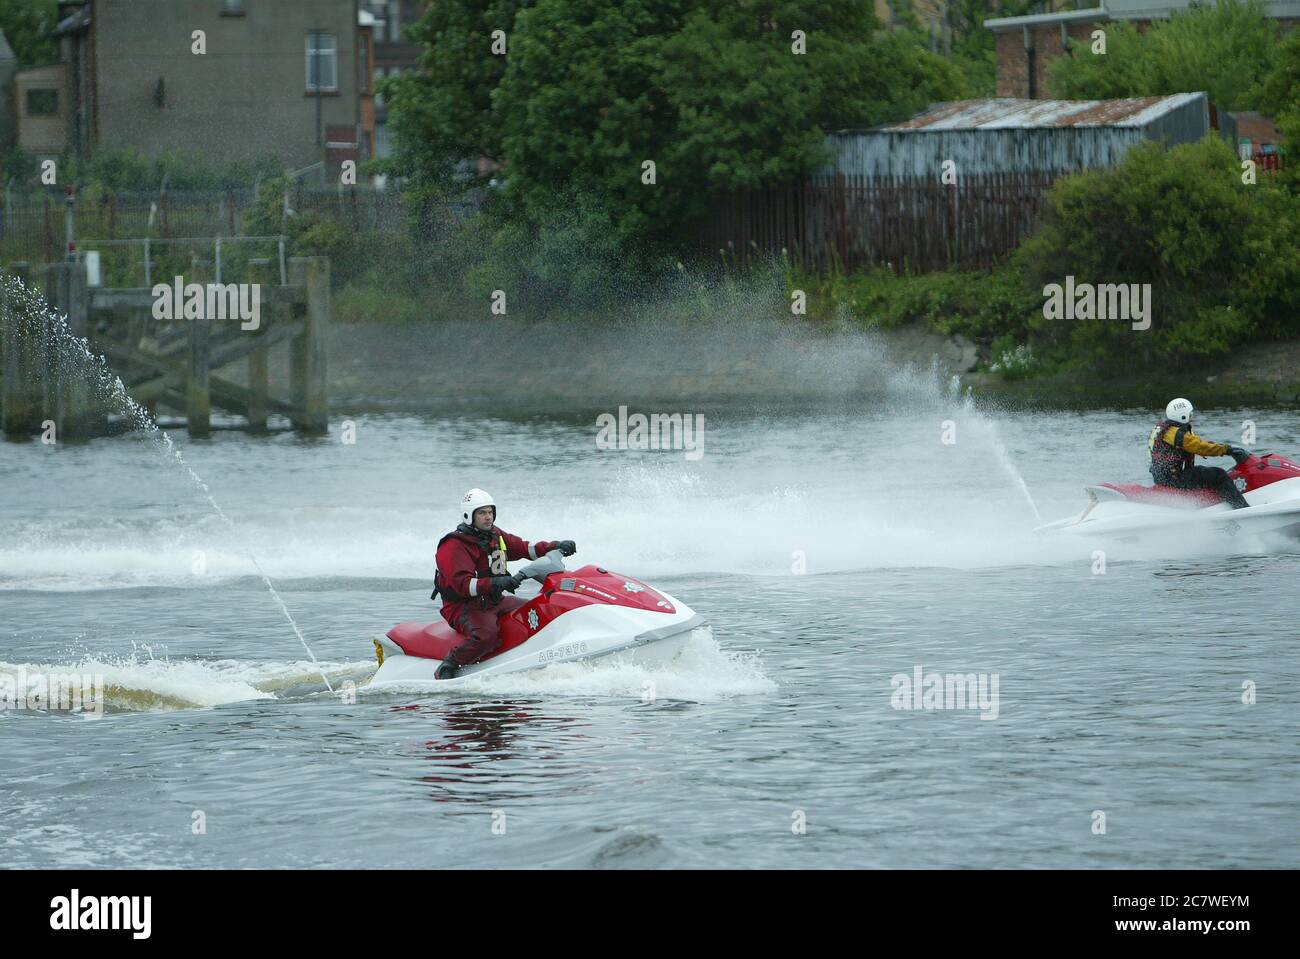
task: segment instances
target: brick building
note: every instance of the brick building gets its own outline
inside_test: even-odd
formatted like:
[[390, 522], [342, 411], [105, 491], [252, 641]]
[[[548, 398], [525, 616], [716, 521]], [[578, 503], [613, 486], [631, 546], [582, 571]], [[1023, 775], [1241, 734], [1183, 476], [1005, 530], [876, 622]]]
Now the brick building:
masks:
[[[361, 0], [362, 11], [371, 15], [374, 20], [374, 49], [373, 72], [375, 82], [409, 71], [418, 69], [423, 48], [406, 36], [406, 29], [423, 18], [432, 0]], [[392, 151], [387, 125], [387, 109], [381, 94], [376, 93], [374, 104], [375, 112], [375, 155], [381, 157], [390, 155]]]
[[[330, 176], [345, 159], [366, 160], [373, 154], [372, 22], [365, 22], [356, 0], [295, 0], [291, 3], [260, 0], [89, 0], [59, 3], [59, 62], [17, 73], [18, 147], [26, 153], [87, 155], [98, 149], [132, 149], [150, 157], [169, 151], [200, 153], [216, 161], [250, 160], [270, 156], [293, 168], [323, 169]], [[204, 53], [195, 49], [195, 31], [203, 31]]]
[[[1133, 21], [1141, 25], [1169, 17], [1172, 12], [1186, 10], [1190, 5], [1189, 0], [1104, 0], [1098, 5], [1083, 9], [1042, 13], [1025, 16], [987, 19], [983, 25], [995, 33], [997, 53], [996, 96], [1043, 99], [1054, 97], [1047, 78], [1047, 65], [1059, 57], [1090, 48], [1092, 32], [1114, 22]], [[1265, 4], [1267, 14], [1289, 28], [1300, 23], [1300, 0], [1274, 0]]]

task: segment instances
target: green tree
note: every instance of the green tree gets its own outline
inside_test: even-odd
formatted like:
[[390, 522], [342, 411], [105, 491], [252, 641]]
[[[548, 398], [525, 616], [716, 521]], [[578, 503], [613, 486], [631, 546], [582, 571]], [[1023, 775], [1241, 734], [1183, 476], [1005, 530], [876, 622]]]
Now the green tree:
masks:
[[51, 34], [57, 24], [57, 0], [0, 0], [0, 28], [21, 65], [25, 67], [53, 62], [57, 57], [57, 44]]
[[[710, 191], [777, 184], [796, 178], [824, 160], [825, 131], [902, 118], [936, 100], [958, 98], [968, 91], [958, 70], [908, 36], [881, 31], [868, 0], [757, 0], [743, 5], [725, 0], [537, 0], [533, 3], [473, 4], [468, 0], [437, 3], [412, 34], [427, 45], [428, 74], [404, 77], [390, 89], [399, 146], [399, 171], [425, 184], [448, 184], [455, 161], [480, 154], [504, 160], [502, 205], [536, 225], [558, 195], [587, 195], [605, 212], [621, 242], [667, 240], [708, 207]], [[492, 56], [490, 31], [506, 30], [509, 54]], [[656, 184], [642, 183], [643, 162], [655, 162]], [[793, 52], [795, 30], [806, 36], [807, 53]]]
[[951, 60], [966, 80], [971, 96], [992, 97], [996, 95], [996, 35], [983, 25], [986, 19], [1027, 15], [1036, 4], [1038, 0], [949, 0], [945, 9], [946, 18], [952, 32], [949, 54]]
[[[865, 0], [767, 0], [747, 7], [721, 1], [667, 4], [653, 0], [596, 3], [589, 0], [541, 0], [520, 16], [520, 35], [503, 83], [493, 98], [502, 123], [509, 189], [528, 213], [558, 188], [575, 187], [592, 193], [609, 211], [623, 240], [667, 239], [709, 208], [711, 192], [789, 183], [825, 160], [825, 133], [838, 128], [866, 126], [909, 115], [932, 102], [965, 92], [956, 69], [904, 36], [882, 31]], [[655, 162], [655, 185], [643, 183], [644, 161]]]
[[1256, 92], [1256, 105], [1259, 110], [1271, 116], [1278, 117], [1300, 110], [1300, 30], [1293, 29], [1285, 37], [1277, 50], [1272, 70], [1263, 77]]
[[1145, 34], [1129, 23], [1105, 24], [1106, 53], [1093, 55], [1090, 44], [1076, 45], [1071, 56], [1060, 57], [1048, 66], [1051, 90], [1060, 97], [1074, 99], [1101, 99], [1164, 95], [1204, 90], [1215, 105], [1226, 110], [1253, 109], [1259, 97], [1258, 84], [1271, 71], [1277, 55], [1279, 27], [1265, 12], [1263, 0], [1222, 0], [1215, 6], [1196, 4], [1184, 12], [1175, 12], [1166, 20], [1154, 20]]
[[[419, 71], [409, 71], [381, 82], [381, 91], [389, 106], [390, 126], [395, 138], [395, 170], [426, 186], [451, 187], [457, 161], [483, 156], [498, 160], [502, 155], [499, 125], [492, 106], [492, 94], [505, 74], [517, 13], [531, 4], [529, 0], [441, 0], [430, 5], [425, 17], [407, 29], [408, 37], [424, 47]], [[494, 31], [504, 32], [507, 54], [493, 53]]]

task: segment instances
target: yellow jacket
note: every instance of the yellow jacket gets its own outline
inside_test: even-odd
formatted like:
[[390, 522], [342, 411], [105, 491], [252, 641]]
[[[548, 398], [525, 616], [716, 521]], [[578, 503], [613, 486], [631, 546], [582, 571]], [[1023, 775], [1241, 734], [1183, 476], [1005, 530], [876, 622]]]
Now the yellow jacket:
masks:
[[1176, 425], [1172, 425], [1166, 428], [1161, 438], [1168, 444], [1192, 454], [1203, 456], [1223, 456], [1228, 454], [1228, 449], [1226, 445], [1205, 440], [1195, 435], [1188, 426], [1183, 433], [1181, 447], [1177, 442], [1178, 432], [1183, 428]]

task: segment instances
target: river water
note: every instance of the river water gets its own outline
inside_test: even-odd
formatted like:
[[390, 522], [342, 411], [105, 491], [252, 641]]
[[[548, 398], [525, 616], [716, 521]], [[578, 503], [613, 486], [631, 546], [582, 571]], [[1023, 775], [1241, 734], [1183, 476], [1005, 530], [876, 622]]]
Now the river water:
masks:
[[[0, 854], [7, 866], [1294, 867], [1300, 862], [1296, 544], [1240, 540], [1107, 549], [1101, 568], [1094, 545], [1035, 537], [1033, 526], [1079, 511], [1085, 482], [1143, 479], [1150, 411], [1004, 412], [963, 399], [927, 376], [898, 375], [878, 394], [822, 406], [694, 403], [656, 410], [704, 415], [703, 453], [597, 449], [596, 416], [619, 402], [536, 416], [336, 413], [329, 438], [216, 432], [210, 441], [175, 440], [235, 526], [221, 522], [186, 475], [143, 433], [78, 443], [0, 443], [0, 678], [45, 670], [103, 675], [108, 707], [101, 718], [35, 709], [0, 711]], [[369, 637], [404, 619], [429, 619], [433, 544], [454, 524], [460, 492], [476, 485], [497, 495], [500, 527], [528, 538], [574, 538], [577, 557], [663, 586], [710, 622], [679, 662], [660, 669], [594, 664], [499, 678], [467, 693], [367, 692], [374, 661]], [[898, 676], [977, 673], [990, 696], [972, 709], [898, 709]], [[1300, 453], [1300, 415], [1290, 409], [1203, 411], [1203, 434], [1232, 437], [1251, 418], [1261, 447]], [[331, 695], [252, 565], [251, 554], [272, 579], [340, 696]]]

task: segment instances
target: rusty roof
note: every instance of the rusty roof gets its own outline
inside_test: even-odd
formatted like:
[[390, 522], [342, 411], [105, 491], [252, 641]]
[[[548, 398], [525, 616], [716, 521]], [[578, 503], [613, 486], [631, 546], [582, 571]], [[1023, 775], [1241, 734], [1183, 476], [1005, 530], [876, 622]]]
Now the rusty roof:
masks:
[[1228, 114], [1237, 122], [1237, 132], [1239, 137], [1246, 137], [1262, 143], [1280, 143], [1282, 139], [1276, 127], [1274, 119], [1254, 111], [1243, 111]]
[[1048, 100], [1003, 98], [966, 100], [939, 104], [907, 121], [876, 127], [878, 131], [991, 129], [1006, 128], [1118, 127], [1142, 127], [1157, 117], [1205, 95], [1201, 93], [1182, 93], [1177, 95], [1105, 100]]

